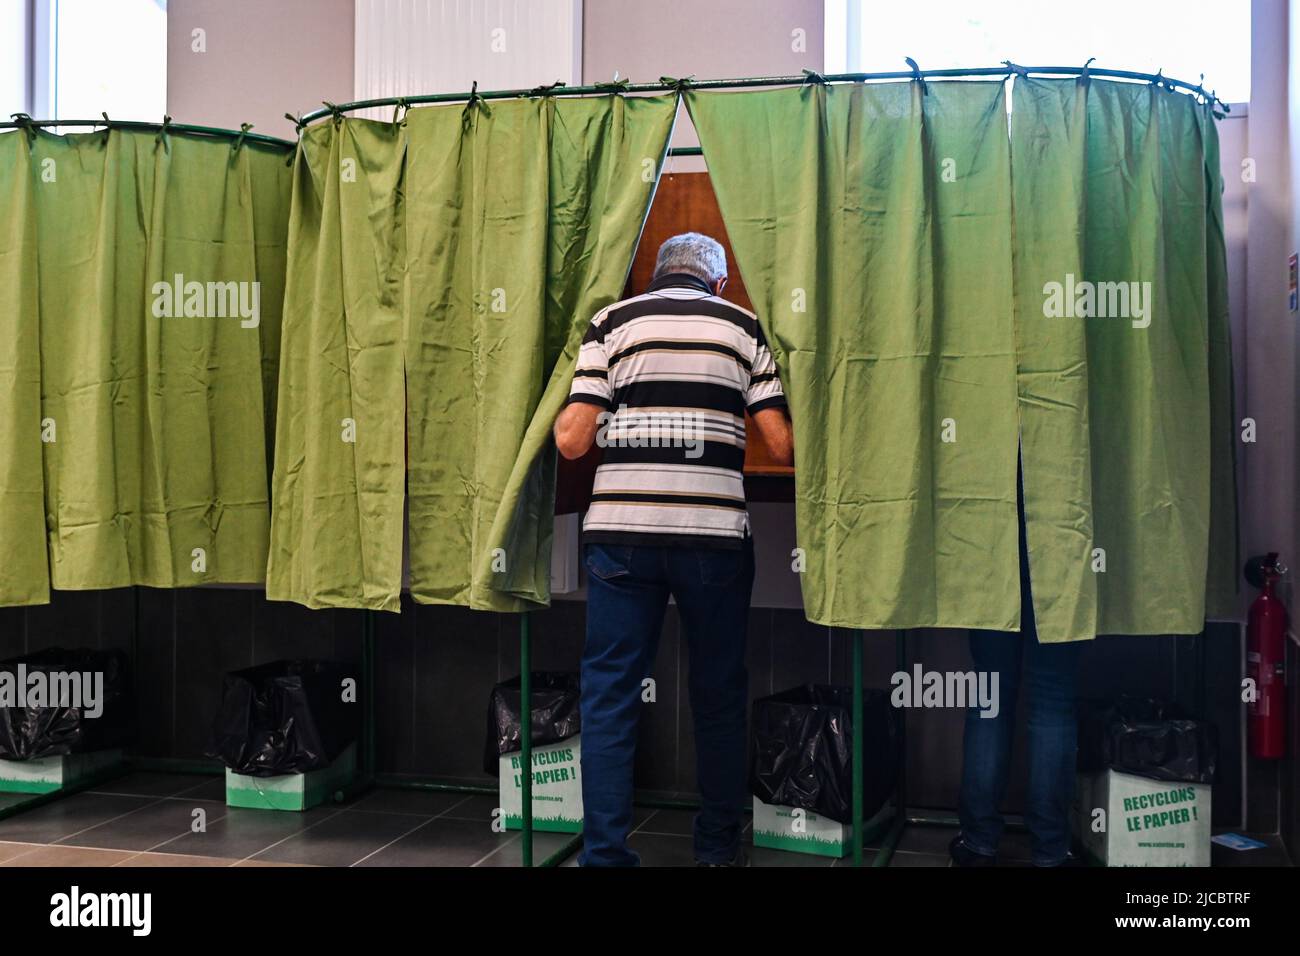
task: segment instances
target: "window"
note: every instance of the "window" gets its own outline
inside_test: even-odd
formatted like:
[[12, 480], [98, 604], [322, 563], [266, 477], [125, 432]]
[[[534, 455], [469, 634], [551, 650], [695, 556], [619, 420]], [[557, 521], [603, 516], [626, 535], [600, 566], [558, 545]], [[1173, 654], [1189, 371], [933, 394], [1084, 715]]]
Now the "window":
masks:
[[0, 27], [0, 106], [5, 116], [22, 111], [42, 119], [92, 119], [105, 112], [112, 118], [160, 121], [166, 109], [166, 0], [4, 0], [17, 10], [18, 16], [5, 16]]
[[1094, 67], [1157, 73], [1196, 84], [1204, 72], [1206, 89], [1215, 89], [1223, 102], [1248, 102], [1250, 93], [1250, 4], [1241, 0], [1182, 0], [1176, 5], [1134, 2], [1130, 0], [1092, 0], [1085, 4], [1045, 4], [1038, 0], [930, 0], [908, 3], [889, 3], [866, 0], [826, 0], [826, 69], [827, 73], [907, 70], [903, 57], [912, 56], [923, 69], [994, 66], [1008, 59], [1026, 66], [1080, 66], [1095, 55]]
[[166, 0], [51, 0], [53, 52], [51, 118], [94, 118], [105, 112], [114, 118], [160, 121], [166, 110]]
[[29, 84], [28, 66], [30, 46], [30, 13], [27, 0], [11, 0], [0, 19], [0, 120], [7, 121], [11, 114], [18, 112], [31, 112], [28, 90]]

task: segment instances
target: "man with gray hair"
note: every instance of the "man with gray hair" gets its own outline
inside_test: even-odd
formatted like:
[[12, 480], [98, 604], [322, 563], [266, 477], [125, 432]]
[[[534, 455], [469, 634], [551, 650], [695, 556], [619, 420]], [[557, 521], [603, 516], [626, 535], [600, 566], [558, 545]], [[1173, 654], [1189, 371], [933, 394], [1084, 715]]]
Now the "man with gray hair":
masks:
[[742, 861], [740, 839], [746, 796], [746, 629], [755, 566], [742, 475], [746, 441], [746, 412], [778, 463], [793, 463], [793, 439], [781, 382], [756, 316], [720, 297], [728, 276], [722, 245], [702, 234], [686, 233], [664, 241], [647, 292], [604, 308], [593, 319], [584, 337], [567, 404], [553, 428], [559, 452], [569, 459], [581, 457], [597, 442], [604, 449], [582, 531], [588, 582], [587, 626], [581, 677], [584, 866], [630, 866], [640, 859], [625, 845], [631, 822], [635, 747], [644, 680], [651, 674], [669, 595], [675, 599], [690, 657], [689, 693], [694, 724], [702, 806], [694, 827], [694, 855], [699, 865], [730, 866]]

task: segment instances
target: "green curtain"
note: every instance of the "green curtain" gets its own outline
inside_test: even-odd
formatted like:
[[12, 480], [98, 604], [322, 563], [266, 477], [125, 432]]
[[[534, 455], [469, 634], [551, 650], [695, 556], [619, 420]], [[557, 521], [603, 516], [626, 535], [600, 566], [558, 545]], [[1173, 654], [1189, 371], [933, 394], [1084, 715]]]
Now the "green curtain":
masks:
[[[48, 559], [50, 587], [68, 589], [258, 582], [264, 578], [269, 519], [264, 397], [275, 389], [264, 376], [263, 341], [273, 341], [286, 225], [283, 195], [288, 183], [283, 150], [202, 137], [114, 129], [66, 136], [24, 131], [5, 136], [3, 215], [5, 238], [27, 237], [4, 256], [0, 284], [25, 307], [3, 321], [16, 324], [18, 397], [7, 395], [4, 419], [22, 428], [21, 482], [5, 489], [30, 501], [43, 484], [44, 546], [32, 545], [19, 570], [26, 582], [5, 600], [45, 599], [40, 566]], [[43, 482], [31, 482], [31, 434], [38, 436]], [[31, 403], [30, 390], [39, 381], [39, 408]]]
[[942, 627], [1017, 628], [1019, 624], [1016, 485], [1016, 407], [1011, 261], [1010, 171], [1003, 83], [906, 83], [804, 87], [747, 93], [689, 93], [687, 97], [734, 251], [789, 395], [796, 445], [796, 521], [798, 545], [807, 555], [802, 587], [807, 618], [819, 624], [865, 628]]
[[1151, 86], [1098, 81], [1016, 80], [1009, 151], [1002, 85], [964, 82], [804, 88], [745, 94], [687, 95], [742, 272], [775, 350], [795, 421], [797, 539], [808, 555], [802, 590], [809, 619], [821, 624], [870, 628], [933, 626], [1017, 628], [1016, 447], [1020, 435], [1032, 595], [1041, 641], [1085, 640], [1099, 634], [1198, 633], [1207, 614], [1231, 615], [1235, 598], [1236, 537], [1231, 374], [1217, 135], [1210, 112], [1190, 97]]
[[1207, 566], [1206, 617], [1215, 620], [1236, 620], [1240, 618], [1239, 584], [1241, 563], [1239, 546], [1236, 474], [1237, 425], [1234, 414], [1234, 388], [1225, 237], [1222, 199], [1224, 188], [1218, 132], [1213, 107], [1207, 103], [1198, 109], [1204, 162], [1207, 209], [1206, 248], [1211, 448], [1210, 453], [1210, 536]]
[[4, 542], [4, 559], [0, 563], [0, 606], [46, 603], [49, 599], [49, 574], [45, 543], [45, 510], [42, 466], [39, 327], [36, 321], [38, 300], [35, 234], [35, 215], [29, 139], [23, 131], [0, 134], [0, 339], [5, 345], [0, 351], [0, 445], [5, 451], [0, 457], [0, 541]]
[[592, 315], [621, 292], [671, 131], [676, 97], [626, 98], [613, 95], [579, 99], [535, 98], [411, 110], [401, 125], [345, 118], [305, 130], [295, 168], [284, 326], [268, 596], [314, 606], [400, 607], [403, 503], [409, 510], [410, 591], [415, 601], [511, 611], [546, 597], [555, 451], [540, 440], [544, 388]]
[[1197, 633], [1207, 614], [1207, 581], [1218, 613], [1232, 603], [1236, 565], [1230, 362], [1217, 136], [1212, 119], [1193, 98], [1154, 87], [1105, 81], [1021, 79], [1015, 84], [1012, 129], [1020, 409], [1031, 580], [1040, 632], [1045, 640], [1074, 640], [1103, 634]]
[[405, 264], [401, 223], [405, 133], [393, 124], [351, 119], [309, 127], [303, 132], [294, 168], [277, 413], [271, 540], [266, 593], [271, 600], [295, 600], [313, 607], [350, 606], [396, 609], [401, 575], [404, 463], [402, 294]]

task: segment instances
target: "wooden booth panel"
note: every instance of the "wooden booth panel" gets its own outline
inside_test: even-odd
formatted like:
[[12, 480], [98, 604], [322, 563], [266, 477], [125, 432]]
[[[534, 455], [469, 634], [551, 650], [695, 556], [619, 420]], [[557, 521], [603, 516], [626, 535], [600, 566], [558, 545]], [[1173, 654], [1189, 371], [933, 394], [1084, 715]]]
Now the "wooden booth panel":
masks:
[[[640, 294], [650, 283], [658, 250], [664, 240], [683, 232], [699, 232], [717, 239], [726, 250], [729, 278], [723, 296], [753, 312], [753, 306], [745, 288], [727, 237], [720, 210], [707, 173], [665, 174], [660, 181], [630, 271], [624, 298]], [[594, 473], [601, 459], [601, 449], [594, 447], [584, 458], [572, 462], [561, 459], [558, 474], [556, 514], [585, 511], [589, 503]], [[790, 478], [794, 468], [774, 464], [770, 450], [751, 426], [748, 432], [744, 474], [757, 478]], [[747, 481], [750, 500], [791, 500], [788, 489], [755, 488]]]

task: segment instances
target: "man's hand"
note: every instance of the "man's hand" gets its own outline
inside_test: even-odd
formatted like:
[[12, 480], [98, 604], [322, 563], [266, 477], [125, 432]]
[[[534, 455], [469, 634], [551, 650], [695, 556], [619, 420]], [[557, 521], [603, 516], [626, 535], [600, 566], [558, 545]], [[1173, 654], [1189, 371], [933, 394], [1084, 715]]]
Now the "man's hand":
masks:
[[794, 466], [794, 449], [792, 425], [784, 407], [770, 407], [762, 409], [751, 415], [751, 420], [770, 453], [775, 464], [782, 466]]
[[558, 450], [563, 457], [569, 460], [579, 459], [590, 450], [596, 438], [599, 417], [604, 410], [601, 406], [587, 402], [578, 401], [568, 404], [557, 417], [553, 430]]

